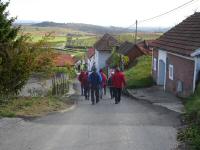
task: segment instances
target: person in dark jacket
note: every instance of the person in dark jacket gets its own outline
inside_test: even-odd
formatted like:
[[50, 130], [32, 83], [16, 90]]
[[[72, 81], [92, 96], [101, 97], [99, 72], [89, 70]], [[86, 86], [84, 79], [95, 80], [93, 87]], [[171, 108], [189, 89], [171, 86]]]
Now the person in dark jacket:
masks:
[[[101, 83], [101, 78], [99, 74], [97, 73], [96, 68], [93, 68], [92, 72], [89, 76], [89, 81], [91, 89], [91, 97], [92, 105], [96, 104], [94, 103], [96, 102], [97, 104], [99, 101], [99, 90]], [[95, 102], [95, 97], [96, 97], [96, 101]]]
[[112, 100], [114, 97], [114, 90], [112, 78], [114, 74], [114, 72], [111, 72], [110, 77], [109, 76], [107, 85], [108, 86], [110, 90], [110, 95]]
[[119, 69], [118, 67], [115, 71], [115, 73], [112, 78], [114, 90], [115, 92], [114, 91], [115, 95], [114, 93], [115, 97], [115, 104], [121, 103], [120, 102], [121, 100], [121, 96], [122, 88], [126, 85], [125, 78], [124, 74], [119, 70]]

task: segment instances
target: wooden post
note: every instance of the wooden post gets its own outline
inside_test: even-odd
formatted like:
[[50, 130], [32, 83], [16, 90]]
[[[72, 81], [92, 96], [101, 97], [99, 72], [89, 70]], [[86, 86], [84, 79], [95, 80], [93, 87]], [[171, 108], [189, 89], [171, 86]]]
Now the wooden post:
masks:
[[136, 24], [135, 37], [135, 45], [137, 41], [137, 29], [138, 21], [136, 19]]

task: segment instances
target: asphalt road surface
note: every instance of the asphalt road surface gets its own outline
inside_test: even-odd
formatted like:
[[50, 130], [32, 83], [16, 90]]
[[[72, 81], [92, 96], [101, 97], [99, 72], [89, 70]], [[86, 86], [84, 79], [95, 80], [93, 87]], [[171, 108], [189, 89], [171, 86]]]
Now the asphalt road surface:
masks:
[[177, 128], [180, 124], [179, 119], [179, 114], [161, 107], [142, 102], [123, 96], [121, 104], [114, 104], [114, 100], [111, 100], [108, 95], [101, 100], [99, 104], [93, 106], [90, 101], [84, 100], [84, 98], [78, 95], [72, 97], [77, 100], [77, 103], [75, 109], [67, 112], [53, 114], [40, 118], [29, 120], [20, 120], [10, 125], [0, 127], [0, 150], [171, 150], [175, 149], [177, 145], [176, 136]]

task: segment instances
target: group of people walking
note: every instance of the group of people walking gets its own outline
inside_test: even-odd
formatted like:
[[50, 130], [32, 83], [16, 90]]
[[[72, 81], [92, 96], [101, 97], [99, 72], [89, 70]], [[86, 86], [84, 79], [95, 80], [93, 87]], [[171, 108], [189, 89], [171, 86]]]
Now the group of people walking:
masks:
[[111, 99], [115, 98], [115, 104], [116, 104], [120, 103], [121, 99], [122, 88], [125, 86], [126, 86], [125, 77], [123, 73], [117, 68], [112, 72], [110, 74], [108, 79], [106, 75], [103, 71], [103, 69], [100, 69], [98, 72], [97, 70], [94, 66], [92, 69], [92, 72], [90, 73], [87, 71], [81, 71], [80, 75], [78, 77], [79, 82], [80, 80], [81, 86], [81, 95], [85, 96], [86, 101], [87, 100], [91, 97], [92, 106], [100, 101], [98, 100], [103, 98], [103, 95], [106, 95], [106, 90], [107, 86], [110, 90], [110, 93]]

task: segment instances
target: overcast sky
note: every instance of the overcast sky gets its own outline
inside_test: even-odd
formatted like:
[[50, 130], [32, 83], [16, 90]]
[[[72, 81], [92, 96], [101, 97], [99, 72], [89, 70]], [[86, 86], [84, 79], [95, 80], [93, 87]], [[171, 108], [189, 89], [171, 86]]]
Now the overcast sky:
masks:
[[[59, 22], [66, 23], [70, 22], [77, 23], [84, 23], [100, 25], [107, 26], [119, 26], [126, 27], [134, 23], [136, 19], [141, 20], [158, 15], [165, 12], [170, 10], [189, 1], [190, 0], [10, 0], [10, 5], [8, 9], [11, 16], [17, 16], [19, 21], [20, 20], [49, 21]], [[170, 27], [175, 25], [196, 11], [200, 11], [200, 0], [196, 0], [188, 5], [180, 9], [162, 17], [158, 19], [152, 20], [144, 23], [140, 23], [139, 26], [145, 26]]]

